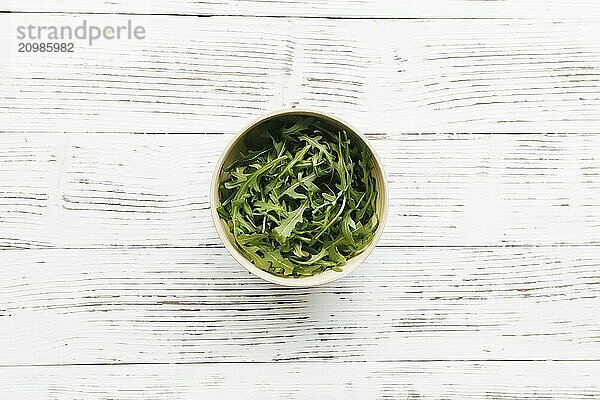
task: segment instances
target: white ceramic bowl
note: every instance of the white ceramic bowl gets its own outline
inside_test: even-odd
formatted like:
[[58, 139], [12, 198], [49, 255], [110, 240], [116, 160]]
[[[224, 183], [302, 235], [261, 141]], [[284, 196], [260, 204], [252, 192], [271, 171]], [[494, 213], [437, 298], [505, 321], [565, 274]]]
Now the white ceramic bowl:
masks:
[[[216, 166], [211, 183], [211, 192], [210, 197], [212, 218], [218, 234], [229, 253], [246, 269], [253, 274], [269, 282], [290, 287], [307, 287], [325, 284], [341, 278], [349, 274], [363, 262], [375, 247], [383, 231], [387, 217], [388, 197], [388, 189], [384, 171], [380, 160], [366, 138], [355, 129], [339, 119], [313, 111], [296, 109], [290, 109], [272, 113], [254, 121], [237, 134], [224, 150]], [[313, 276], [296, 278], [276, 276], [257, 267], [245, 257], [242, 251], [235, 242], [234, 237], [227, 225], [219, 216], [217, 212], [220, 202], [218, 189], [221, 182], [228, 178], [228, 174], [223, 171], [223, 166], [233, 163], [244, 146], [243, 140], [254, 127], [266, 121], [286, 115], [294, 115], [313, 116], [326, 121], [346, 131], [351, 141], [362, 143], [373, 155], [373, 172], [375, 176], [378, 195], [376, 205], [376, 210], [379, 217], [379, 224], [371, 244], [359, 254], [347, 261], [340, 272], [328, 270]]]

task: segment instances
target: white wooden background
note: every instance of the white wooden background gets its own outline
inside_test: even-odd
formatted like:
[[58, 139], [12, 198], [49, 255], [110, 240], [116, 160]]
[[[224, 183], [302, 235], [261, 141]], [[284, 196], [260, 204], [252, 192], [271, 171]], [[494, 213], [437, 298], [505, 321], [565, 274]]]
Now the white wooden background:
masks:
[[[395, 399], [584, 399], [600, 397], [600, 3], [594, 0], [420, 1], [331, 0], [115, 1], [36, 0], [3, 2], [0, 20], [0, 334], [0, 399], [390, 398]], [[232, 135], [250, 120], [271, 111], [296, 105], [340, 116], [367, 133], [384, 161], [389, 178], [391, 214], [380, 244], [368, 261], [349, 277], [321, 288], [287, 289], [262, 282], [240, 268], [221, 246], [209, 217], [207, 193], [214, 162]], [[17, 54], [16, 25], [76, 25], [84, 19], [96, 25], [118, 25], [129, 19], [147, 29], [145, 41], [97, 41], [91, 48], [77, 42], [74, 54]]]

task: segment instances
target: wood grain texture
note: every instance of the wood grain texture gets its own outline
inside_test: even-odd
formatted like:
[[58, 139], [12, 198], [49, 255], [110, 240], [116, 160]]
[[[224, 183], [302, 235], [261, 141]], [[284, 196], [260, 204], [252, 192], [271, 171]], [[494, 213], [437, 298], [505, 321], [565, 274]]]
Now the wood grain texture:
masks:
[[320, 288], [289, 289], [262, 282], [234, 262], [224, 249], [53, 250], [3, 251], [0, 275], [0, 365], [44, 365], [83, 363], [285, 362], [314, 360], [361, 361], [458, 360], [600, 360], [600, 301], [600, 254], [595, 246], [534, 248], [451, 248], [423, 249], [377, 248], [367, 262], [346, 278]]
[[53, 132], [234, 132], [250, 119], [277, 109], [295, 106], [311, 108], [342, 117], [368, 133], [431, 132], [503, 132], [507, 133], [600, 132], [600, 40], [600, 24], [594, 20], [551, 21], [537, 20], [363, 20], [266, 18], [87, 15], [88, 25], [123, 25], [129, 18], [146, 28], [147, 36], [144, 40], [98, 40], [91, 46], [77, 39], [74, 53], [17, 53], [16, 27], [20, 25], [79, 25], [85, 19], [82, 15], [1, 14], [0, 23], [10, 40], [0, 43], [0, 49], [9, 59], [0, 65], [0, 118], [2, 131]]
[[[600, 97], [600, 3], [589, 0], [427, 1], [228, 1], [112, 1], [34, 0], [0, 5], [19, 14], [0, 14], [0, 32], [10, 40], [0, 41], [0, 133], [16, 133], [0, 136], [0, 395], [14, 400], [49, 399], [335, 398], [464, 399], [579, 399], [600, 397], [600, 302], [600, 205], [599, 201]], [[295, 106], [311, 108], [340, 116], [369, 134], [387, 167], [391, 189], [391, 218], [380, 246], [362, 267], [345, 279], [321, 288], [285, 289], [266, 284], [246, 272], [222, 249], [210, 223], [206, 193], [215, 160], [233, 133], [251, 119], [271, 110]], [[75, 40], [75, 54], [18, 54], [14, 31], [18, 25], [78, 25], [85, 19], [95, 25], [121, 25], [129, 19], [147, 29], [147, 40], [97, 41], [92, 47]], [[112, 135], [112, 133], [211, 133], [178, 136]], [[92, 138], [72, 133], [107, 133]]]
[[311, 363], [290, 364], [275, 363], [259, 364], [103, 366], [84, 367], [36, 368], [0, 369], [0, 383], [10, 399], [35, 399], [50, 398], [60, 400], [85, 399], [158, 400], [226, 399], [231, 398], [258, 399], [399, 399], [406, 400], [429, 399], [433, 400], [498, 399], [527, 399], [568, 400], [597, 398], [600, 394], [597, 378], [600, 362], [576, 363], [519, 362], [451, 363]]
[[124, 13], [198, 15], [281, 16], [349, 18], [539, 18], [600, 18], [600, 7], [597, 1], [591, 0], [506, 0], [502, 1], [476, 0], [429, 0], [425, 2], [418, 0], [292, 0], [207, 0], [200, 1], [184, 0], [115, 0], [110, 2], [98, 0], [77, 1], [73, 0], [28, 0], [27, 2], [12, 0], [2, 6], [5, 10], [16, 11], [88, 13]]
[[[208, 198], [209, 184], [218, 156], [232, 135], [100, 135], [5, 135], [0, 138], [0, 246], [4, 248], [145, 246], [160, 247], [221, 246], [210, 217]], [[380, 244], [386, 246], [454, 246], [596, 244], [600, 243], [600, 161], [598, 154], [600, 135], [442, 135], [369, 136], [387, 169], [390, 192], [390, 211], [387, 225]]]

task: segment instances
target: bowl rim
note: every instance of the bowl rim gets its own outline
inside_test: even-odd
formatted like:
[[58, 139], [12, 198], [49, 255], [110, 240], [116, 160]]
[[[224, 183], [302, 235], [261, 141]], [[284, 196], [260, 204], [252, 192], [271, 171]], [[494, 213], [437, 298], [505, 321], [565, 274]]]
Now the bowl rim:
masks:
[[[212, 221], [219, 238], [231, 256], [248, 271], [254, 275], [268, 282], [288, 287], [310, 287], [323, 285], [345, 277], [357, 268], [369, 256], [376, 246], [382, 234], [387, 221], [389, 194], [387, 179], [383, 164], [373, 147], [365, 136], [353, 126], [336, 116], [305, 108], [287, 108], [266, 114], [255, 119], [238, 131], [222, 151], [213, 171], [210, 187], [210, 205]], [[329, 271], [307, 277], [291, 278], [274, 275], [257, 267], [240, 252], [232, 242], [228, 239], [224, 224], [217, 212], [217, 208], [220, 203], [218, 188], [220, 184], [220, 177], [224, 162], [235, 145], [254, 127], [268, 120], [285, 115], [305, 115], [333, 121], [352, 132], [372, 153], [375, 164], [382, 176], [381, 188], [383, 188], [383, 193], [378, 193], [378, 196], [383, 196], [382, 209], [379, 216], [379, 224], [372, 241], [362, 252], [348, 260], [339, 273], [333, 270], [334, 274], [325, 274]]]

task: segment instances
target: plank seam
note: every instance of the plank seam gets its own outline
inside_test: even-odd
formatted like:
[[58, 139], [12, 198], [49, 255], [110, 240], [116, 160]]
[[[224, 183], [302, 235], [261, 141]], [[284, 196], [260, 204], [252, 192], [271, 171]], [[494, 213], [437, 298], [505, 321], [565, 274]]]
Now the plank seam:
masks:
[[149, 365], [208, 365], [225, 364], [229, 365], [252, 364], [304, 364], [321, 363], [325, 362], [339, 364], [358, 364], [379, 363], [383, 364], [396, 363], [447, 363], [451, 362], [460, 363], [495, 363], [500, 362], [521, 363], [536, 362], [534, 363], [547, 362], [551, 363], [574, 362], [579, 363], [596, 362], [600, 362], [600, 359], [418, 359], [365, 361], [348, 361], [331, 359], [315, 361], [314, 360], [270, 361], [204, 361], [160, 362], [127, 362], [105, 363], [68, 363], [46, 364], [0, 364], [0, 368], [52, 367], [69, 367], [92, 366], [126, 366]]
[[[303, 16], [293, 15], [258, 15], [236, 14], [203, 14], [181, 13], [153, 13], [119, 12], [100, 12], [84, 11], [80, 12], [76, 11], [22, 11], [0, 10], [0, 13], [11, 14], [33, 14], [56, 15], [106, 15], [117, 16], [121, 15], [128, 16], [155, 16], [178, 17], [197, 17], [201, 18], [224, 17], [247, 18], [300, 19], [350, 20], [539, 20], [539, 18], [523, 17], [397, 17], [375, 16], [363, 17], [341, 16], [313, 16], [307, 15]], [[552, 18], [548, 20], [568, 20], [574, 18]], [[588, 20], [596, 20], [594, 17]]]
[[[367, 137], [390, 136], [432, 136], [436, 135], [461, 136], [495, 135], [518, 136], [537, 135], [562, 136], [571, 135], [569, 136], [581, 135], [594, 136], [600, 134], [600, 132], [553, 132], [533, 131], [528, 133], [518, 132], [399, 132], [363, 133]], [[0, 134], [13, 135], [33, 134], [37, 135], [91, 135], [95, 134], [102, 135], [150, 135], [154, 136], [169, 135], [179, 136], [180, 135], [232, 135], [237, 132], [154, 132], [132, 131], [120, 131], [116, 132], [112, 131], [55, 131], [51, 132], [47, 131], [10, 131], [0, 130]]]
[[[443, 248], [454, 249], [491, 249], [514, 248], [539, 248], [584, 247], [600, 247], [600, 243], [594, 242], [589, 243], [569, 243], [547, 244], [517, 244], [495, 245], [377, 245], [376, 248], [395, 249], [424, 249], [422, 250]], [[126, 245], [120, 246], [116, 246], [92, 247], [94, 246], [72, 247], [59, 247], [55, 246], [45, 247], [17, 247], [19, 246], [4, 247], [0, 246], [0, 252], [5, 251], [21, 251], [44, 250], [121, 250], [152, 249], [164, 250], [171, 249], [226, 249], [221, 245], [176, 246], [144, 245]]]

